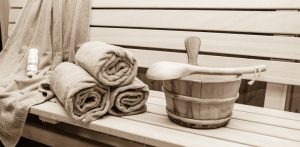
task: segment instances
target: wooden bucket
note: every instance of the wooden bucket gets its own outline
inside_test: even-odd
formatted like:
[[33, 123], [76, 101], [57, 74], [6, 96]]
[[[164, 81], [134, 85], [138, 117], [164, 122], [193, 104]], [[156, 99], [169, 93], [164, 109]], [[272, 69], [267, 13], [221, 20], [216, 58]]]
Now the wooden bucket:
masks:
[[163, 81], [163, 90], [165, 93], [167, 105], [166, 109], [170, 120], [175, 123], [186, 127], [197, 128], [216, 128], [224, 126], [228, 123], [231, 117], [234, 103], [239, 97], [239, 89], [241, 81], [241, 77], [236, 75], [204, 75], [198, 74], [184, 77], [179, 79], [173, 80], [167, 80]]

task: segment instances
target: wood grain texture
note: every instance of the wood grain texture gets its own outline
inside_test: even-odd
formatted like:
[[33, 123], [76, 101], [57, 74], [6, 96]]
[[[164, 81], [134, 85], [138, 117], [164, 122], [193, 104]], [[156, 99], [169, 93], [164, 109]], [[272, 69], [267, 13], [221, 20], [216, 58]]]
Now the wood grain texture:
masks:
[[[79, 122], [69, 118], [62, 106], [56, 103], [50, 102], [46, 102], [46, 103], [39, 105], [34, 106], [30, 109], [30, 113], [38, 115], [43, 116], [63, 122], [74, 125], [115, 136], [147, 144], [150, 144], [154, 146], [178, 146], [182, 145], [199, 146], [209, 146], [213, 145], [230, 146], [240, 146], [243, 144], [240, 144], [215, 138], [198, 135], [174, 129], [165, 128], [160, 126], [142, 123], [142, 122], [130, 120], [112, 116], [107, 116], [97, 121], [92, 122], [88, 125]], [[200, 138], [201, 142], [195, 142], [195, 140], [199, 140]], [[156, 133], [158, 129], [160, 133]]]
[[141, 1], [142, 0], [127, 0], [125, 4], [123, 0], [93, 0], [93, 7], [100, 8], [179, 8], [202, 9], [300, 9], [300, 2], [296, 0], [284, 0], [286, 1], [278, 0], [266, 0], [262, 1], [258, 0], [221, 0], [223, 1], [217, 0], [184, 0], [186, 1], [178, 0], [164, 0], [163, 2], [159, 0], [153, 0], [149, 1], [145, 0]]
[[277, 143], [282, 144], [286, 144], [288, 145], [290, 141], [284, 141], [284, 139], [296, 141], [294, 145], [299, 145], [298, 141], [299, 137], [295, 138], [294, 137], [287, 139], [288, 134], [290, 133], [298, 136], [299, 132], [291, 129], [286, 129], [279, 127], [269, 125], [261, 124], [254, 122], [249, 121], [245, 121], [238, 119], [232, 118], [232, 119], [227, 126], [219, 129], [210, 130], [204, 131], [206, 130], [200, 130], [202, 131], [187, 128], [179, 127], [174, 124], [169, 124], [167, 118], [164, 116], [166, 115], [163, 109], [158, 108], [163, 108], [156, 105], [149, 104], [149, 108], [148, 112], [155, 114], [159, 114], [161, 117], [156, 116], [148, 113], [144, 115], [137, 116], [133, 116], [129, 119], [136, 120], [142, 120], [146, 123], [146, 117], [151, 118], [147, 123], [164, 125], [165, 127], [182, 130], [201, 135], [213, 136], [217, 138], [225, 138], [229, 140], [233, 140], [237, 142], [241, 142], [252, 145], [257, 146], [268, 146], [268, 142], [270, 146], [270, 142], [266, 140], [272, 141], [273, 146]]
[[[252, 85], [251, 86], [247, 84], [248, 80], [243, 80], [239, 91], [239, 97], [236, 103], [254, 106], [264, 107], [264, 100], [266, 88], [266, 83], [264, 82], [257, 81]], [[162, 81], [157, 81], [146, 78], [145, 72], [138, 72], [138, 78], [142, 80], [144, 83], [148, 85], [151, 90], [160, 91], [162, 91]], [[190, 90], [197, 89], [196, 85], [193, 85], [193, 88]]]
[[170, 120], [178, 124], [186, 127], [197, 128], [217, 128], [225, 126], [228, 122], [232, 113], [233, 104], [238, 97], [238, 93], [241, 81], [241, 79], [236, 76], [227, 76], [205, 75], [189, 75], [191, 76], [184, 77], [178, 80], [163, 80], [163, 87], [166, 99], [168, 115]]
[[[266, 70], [266, 65], [261, 65], [245, 67], [233, 68], [222, 68], [220, 67], [216, 68], [212, 67], [196, 66], [184, 63], [179, 63], [173, 62], [163, 61], [154, 64], [150, 66], [147, 72], [147, 76], [149, 79], [158, 80], [165, 80], [176, 79], [187, 76], [193, 74], [197, 74], [218, 75], [237, 75], [252, 74], [256, 77], [259, 77], [254, 73], [259, 72], [265, 72]], [[198, 54], [195, 55], [198, 56]], [[192, 80], [194, 79], [189, 79]]]
[[[300, 37], [286, 37], [250, 35], [230, 34], [209, 33], [201, 32], [168, 31], [154, 30], [127, 29], [111, 28], [105, 28], [91, 27], [91, 35], [90, 37], [92, 41], [99, 40], [104, 41], [104, 42], [117, 45], [126, 46], [153, 48], [157, 48], [169, 50], [185, 50], [183, 41], [187, 36], [192, 35], [196, 36], [201, 37], [202, 43], [201, 48], [201, 52], [210, 53], [230, 54], [235, 55], [241, 55], [259, 57], [274, 58], [283, 59], [300, 60], [300, 50], [298, 49], [300, 45]], [[12, 31], [15, 24], [9, 24], [9, 35]]]
[[61, 131], [51, 128], [44, 128], [45, 126], [40, 125], [32, 123], [27, 123], [24, 128], [22, 136], [31, 140], [33, 140], [37, 142], [45, 144], [49, 146], [77, 146], [94, 147], [103, 146], [105, 145], [98, 142], [90, 140], [80, 137], [73, 135], [67, 134]]
[[[2, 42], [3, 48], [4, 46], [5, 45], [8, 38], [8, 30], [9, 14], [9, 0], [1, 0], [0, 3], [0, 19], [1, 37], [0, 36]], [[2, 48], [1, 46], [0, 48]]]
[[[262, 73], [258, 80], [268, 82], [296, 85], [300, 85], [300, 81], [299, 76], [300, 74], [299, 63], [293, 63], [276, 61], [262, 60], [247, 59], [241, 58], [227, 57], [215, 56], [203, 55], [199, 55], [198, 59], [198, 63], [200, 66], [215, 67], [224, 67], [222, 68], [231, 67], [245, 67], [258, 65], [262, 64], [267, 65], [267, 71]], [[187, 59], [186, 54], [180, 53], [169, 52], [157, 51], [146, 50], [130, 49], [130, 50], [135, 56], [139, 62], [139, 67], [148, 67], [153, 64], [159, 61], [168, 61], [186, 63]], [[253, 74], [243, 76], [244, 79], [253, 79]]]
[[[247, 105], [235, 104], [234, 106], [234, 110], [242, 111], [255, 114], [264, 115], [273, 117], [278, 118], [287, 119], [291, 120], [300, 121], [300, 114], [289, 112], [278, 110], [268, 108], [252, 106]], [[155, 98], [157, 98], [161, 101], [157, 103], [159, 104], [163, 104], [165, 102], [164, 97], [164, 93], [159, 91], [152, 91], [151, 90], [150, 95], [153, 99]]]
[[[132, 131], [131, 133], [138, 131], [151, 129], [160, 129], [148, 126], [158, 126], [167, 128], [171, 130], [175, 130], [199, 135], [217, 139], [238, 142], [243, 144], [256, 146], [277, 145], [299, 146], [300, 140], [299, 135], [300, 131], [299, 120], [298, 121], [277, 117], [280, 116], [289, 116], [291, 113], [262, 108], [257, 108], [258, 113], [251, 111], [254, 107], [242, 105], [245, 107], [240, 110], [234, 110], [233, 114], [233, 118], [230, 122], [227, 127], [218, 129], [208, 130], [200, 130], [184, 128], [172, 123], [167, 119], [165, 109], [165, 101], [164, 97], [158, 97], [164, 94], [150, 91], [150, 95], [154, 94], [156, 97], [150, 96], [148, 103], [148, 112], [141, 115], [130, 116], [121, 118], [110, 117], [108, 116], [98, 121], [93, 122], [90, 126], [85, 126], [70, 120], [63, 110], [62, 106], [48, 102], [44, 104], [33, 106], [30, 113], [44, 116], [64, 122], [69, 123], [94, 130], [102, 132], [102, 133], [107, 131], [114, 134], [118, 130], [124, 130], [117, 136], [122, 136], [123, 132]], [[138, 122], [144, 126], [142, 130], [137, 130], [141, 126], [136, 124], [133, 132], [131, 125], [123, 129], [122, 126], [134, 122]], [[159, 134], [155, 133], [147, 137], [155, 138], [165, 132], [161, 130]], [[267, 112], [262, 110], [267, 110], [272, 113], [269, 115], [263, 113]], [[118, 120], [118, 125], [114, 125], [113, 122]], [[205, 139], [200, 142], [205, 144], [207, 140]], [[296, 116], [300, 118], [300, 114], [291, 114]], [[137, 132], [134, 134], [138, 136], [142, 134]], [[168, 137], [174, 137], [177, 135], [175, 134]], [[110, 122], [110, 126], [105, 124]], [[247, 108], [249, 108], [250, 112], [249, 113]], [[227, 145], [225, 143], [221, 146]], [[168, 132], [172, 134], [172, 131]], [[179, 136], [182, 138], [185, 136]], [[151, 143], [157, 143], [156, 141]], [[235, 105], [242, 106], [237, 104]], [[111, 131], [107, 130], [111, 129]], [[153, 130], [149, 132], [155, 131]]]
[[[165, 29], [171, 29], [207, 31], [248, 33], [258, 33], [281, 34], [300, 34], [300, 13], [296, 12], [272, 11], [224, 11], [202, 10], [131, 10], [133, 9], [120, 10], [108, 9], [110, 10], [100, 9], [96, 9], [92, 11], [91, 25], [101, 26], [118, 27], [146, 28]], [[21, 9], [11, 9], [9, 22], [15, 22], [20, 13]]]
[[300, 111], [300, 86], [294, 86], [292, 94], [292, 97], [290, 109], [291, 112], [295, 112], [299, 113]]
[[127, 140], [116, 136], [113, 136], [99, 132], [94, 131], [92, 130], [86, 129], [72, 125], [72, 124], [61, 123], [57, 125], [54, 127], [58, 130], [64, 131], [65, 133], [74, 134], [74, 135], [89, 139], [94, 141], [103, 143], [110, 147], [114, 146], [117, 147], [117, 146], [122, 147], [130, 146], [131, 147], [142, 147], [140, 146], [148, 147], [147, 145], [140, 143], [135, 142], [131, 140]]
[[[227, 140], [231, 140], [237, 142], [243, 143], [248, 145], [257, 146], [280, 145], [287, 145], [296, 146], [300, 144], [296, 141], [291, 141], [287, 139], [279, 138], [272, 136], [271, 138], [269, 135], [265, 135], [257, 133], [252, 133], [242, 130], [225, 127], [217, 129], [203, 130], [192, 129], [188, 128], [180, 127], [177, 125], [170, 122], [165, 115], [162, 116], [160, 112], [163, 112], [154, 105], [149, 106], [149, 112], [153, 112], [151, 113], [147, 113], [143, 115], [128, 117], [125, 118], [129, 119], [139, 121], [150, 124], [163, 126], [169, 128], [190, 132], [195, 134], [218, 138], [220, 139], [223, 138]], [[234, 124], [230, 122], [234, 120], [233, 118], [229, 123], [228, 125]], [[243, 123], [243, 121], [241, 122], [237, 122], [239, 125], [239, 123]], [[146, 118], [150, 119], [148, 120], [148, 122]], [[255, 125], [255, 122], [254, 124], [251, 125]], [[260, 129], [257, 130], [261, 130], [261, 127]], [[159, 114], [161, 115], [156, 115]]]
[[[255, 107], [258, 111], [264, 111], [264, 109], [270, 110], [270, 111], [274, 113], [274, 114], [255, 113], [247, 110], [248, 107], [253, 107], [255, 106], [251, 106], [236, 104], [235, 104], [232, 117], [234, 119], [239, 119], [241, 120], [253, 122], [260, 123], [268, 125], [275, 126], [279, 127], [294, 130], [292, 129], [299, 131], [300, 129], [299, 119], [286, 118], [284, 118], [290, 116], [291, 112], [287, 112], [281, 111], [282, 112], [287, 115], [284, 117], [278, 117], [278, 115], [283, 115], [275, 111], [279, 111], [281, 110], [277, 110], [266, 108]], [[163, 105], [167, 102], [166, 101], [164, 97], [156, 97], [153, 99], [149, 99], [149, 103], [159, 105]], [[299, 117], [300, 114], [298, 114], [294, 113], [296, 118]], [[166, 111], [160, 111], [160, 109], [159, 112], [163, 112], [166, 116]], [[238, 105], [241, 109], [237, 109], [236, 106]], [[161, 108], [162, 110], [165, 108]]]
[[265, 98], [264, 107], [271, 108], [275, 109], [284, 110], [285, 106], [286, 99], [287, 95], [287, 91], [288, 85], [282, 84], [280, 84], [268, 83], [267, 86]]
[[201, 42], [200, 38], [199, 38], [195, 36], [191, 36], [185, 39], [185, 47], [187, 52], [188, 58], [188, 64], [194, 65], [198, 65], [197, 63], [197, 59], [199, 51], [201, 46]]
[[[125, 4], [123, 0], [92, 0], [92, 6], [95, 8], [168, 8], [191, 9], [300, 9], [300, 2], [297, 0], [266, 0], [262, 1], [260, 0], [221, 0], [223, 1], [217, 0], [184, 0], [186, 1], [178, 0], [164, 0], [163, 4], [160, 0], [153, 0], [149, 1], [145, 0], [141, 1], [142, 0], [126, 0]], [[11, 0], [11, 7], [23, 7], [27, 0]]]
[[296, 12], [268, 11], [224, 11], [202, 10], [130, 10], [103, 10], [97, 9], [92, 11], [91, 21], [91, 25], [99, 26], [120, 27], [145, 28], [167, 29], [194, 30], [229, 32], [258, 33], [283, 34], [300, 34], [300, 13]]
[[206, 32], [181, 31], [159, 30], [131, 29], [111, 28], [91, 27], [91, 33], [90, 40], [101, 40], [108, 43], [113, 44], [127, 46], [154, 48], [158, 49], [175, 50], [185, 50], [184, 43], [184, 39], [189, 36], [198, 36], [201, 40], [201, 46], [200, 51], [206, 53], [218, 53], [225, 54], [240, 55], [272, 58], [300, 60], [300, 52], [299, 48], [300, 44], [300, 37], [269, 36], [255, 35], [233, 34], [216, 33]]

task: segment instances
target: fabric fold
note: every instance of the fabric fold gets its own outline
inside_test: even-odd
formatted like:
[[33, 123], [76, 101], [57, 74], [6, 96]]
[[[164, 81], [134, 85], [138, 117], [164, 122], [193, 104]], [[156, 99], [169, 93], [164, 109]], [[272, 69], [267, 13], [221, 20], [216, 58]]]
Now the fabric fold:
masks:
[[54, 70], [52, 76], [51, 83], [50, 81], [51, 88], [54, 93], [65, 108], [66, 112], [73, 118], [77, 120], [81, 120], [84, 122], [90, 122], [100, 118], [107, 113], [110, 106], [110, 88], [101, 84], [82, 68], [72, 63], [65, 62], [58, 65]]
[[149, 94], [149, 89], [147, 85], [137, 78], [135, 78], [133, 82], [128, 85], [122, 86], [119, 87], [112, 90], [111, 97], [110, 96], [111, 105], [109, 111], [110, 114], [117, 116], [131, 115], [138, 114], [142, 113], [146, 111], [146, 106], [145, 104], [148, 98]]
[[92, 75], [101, 83], [108, 86], [120, 86], [129, 84], [133, 81], [137, 73], [137, 62], [133, 55], [128, 51], [120, 47], [111, 45], [101, 42], [95, 41], [91, 41], [93, 42], [88, 42], [82, 45], [77, 52], [75, 56], [75, 63], [79, 65], [86, 70]]
[[[21, 13], [9, 38], [4, 48], [0, 54], [0, 139], [4, 146], [9, 147], [15, 146], [21, 136], [22, 132], [27, 116], [30, 107], [43, 102], [53, 96], [47, 87], [45, 87], [41, 84], [47, 83], [47, 76], [48, 72], [55, 68], [62, 61], [72, 61], [75, 53], [81, 45], [89, 39], [89, 28], [91, 5], [91, 0], [27, 0], [26, 4], [23, 8]], [[26, 75], [27, 58], [30, 48], [37, 48], [39, 56], [38, 67], [38, 74], [29, 79]]]

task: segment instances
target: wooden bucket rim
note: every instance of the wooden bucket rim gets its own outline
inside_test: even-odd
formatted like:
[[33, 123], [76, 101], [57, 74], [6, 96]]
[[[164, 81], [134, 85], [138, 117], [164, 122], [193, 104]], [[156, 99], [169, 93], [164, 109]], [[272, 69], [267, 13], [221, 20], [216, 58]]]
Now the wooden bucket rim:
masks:
[[[175, 80], [184, 81], [188, 81], [200, 83], [224, 83], [228, 82], [241, 81], [242, 79], [243, 78], [239, 75], [216, 75], [200, 74], [194, 74], [190, 75], [187, 76], [183, 77], [182, 77], [178, 79], [173, 79]], [[221, 78], [209, 79], [201, 79], [199, 78], [200, 76], [215, 77], [219, 77]], [[199, 76], [197, 80], [197, 77], [196, 76]], [[172, 80], [168, 80], [166, 81], [170, 81]]]
[[[170, 96], [170, 98], [182, 100], [198, 103], [221, 103], [232, 102], [234, 103], [239, 97], [239, 93], [237, 93], [237, 95], [233, 97], [220, 99], [202, 99], [197, 97], [193, 97], [177, 94], [171, 92], [167, 90], [163, 87], [162, 88], [162, 89], [165, 94]], [[168, 98], [167, 96], [166, 98]]]

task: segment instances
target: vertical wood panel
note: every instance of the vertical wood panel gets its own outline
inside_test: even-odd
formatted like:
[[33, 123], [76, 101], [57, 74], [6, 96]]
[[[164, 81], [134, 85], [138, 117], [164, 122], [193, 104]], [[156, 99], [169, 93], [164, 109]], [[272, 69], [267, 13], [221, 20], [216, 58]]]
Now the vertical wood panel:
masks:
[[275, 109], [284, 110], [285, 106], [286, 99], [288, 86], [289, 85], [281, 84], [268, 83], [267, 88], [265, 99], [264, 107], [271, 108]]
[[294, 86], [293, 91], [293, 92], [290, 105], [290, 111], [300, 113], [300, 86]]
[[8, 38], [8, 30], [9, 8], [9, 0], [1, 0], [0, 3], [0, 21], [1, 33], [2, 43], [3, 47], [5, 45]]

